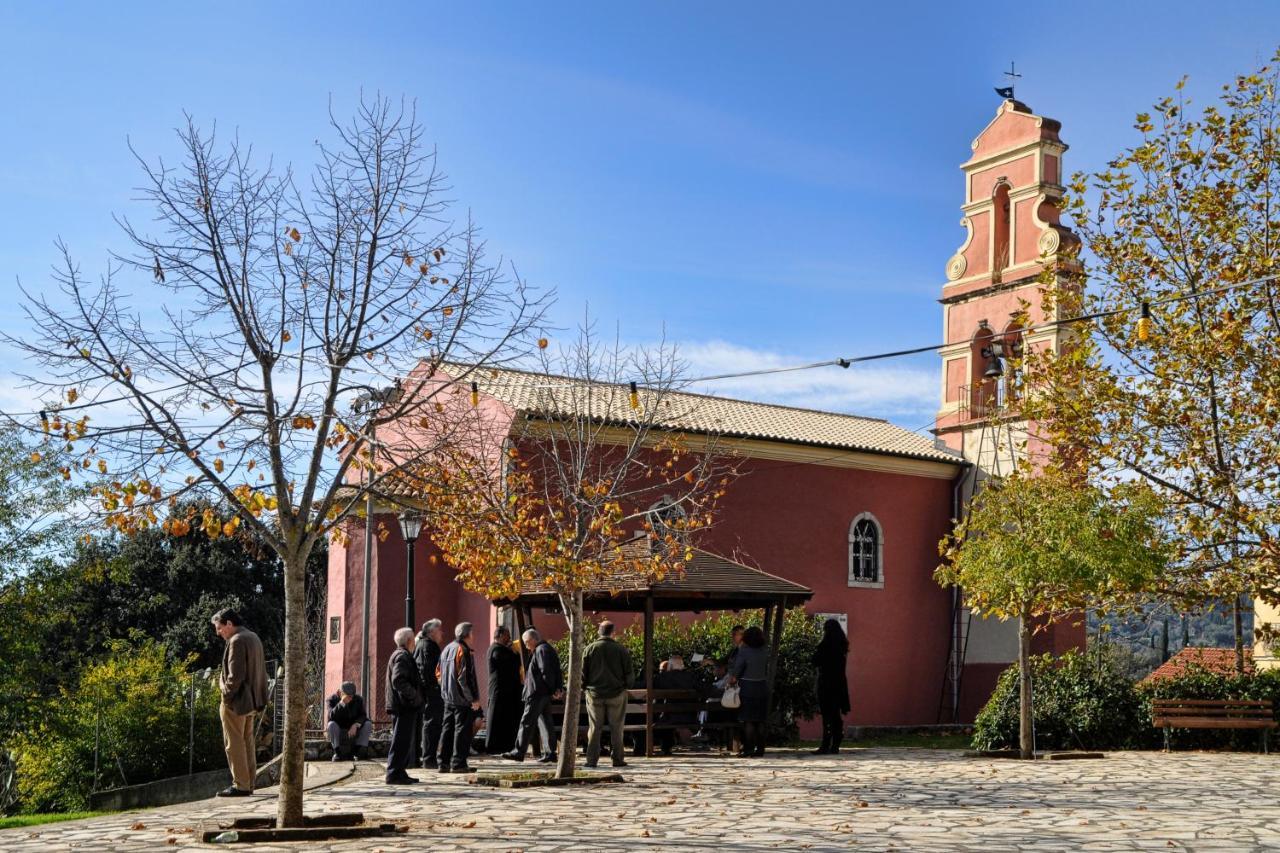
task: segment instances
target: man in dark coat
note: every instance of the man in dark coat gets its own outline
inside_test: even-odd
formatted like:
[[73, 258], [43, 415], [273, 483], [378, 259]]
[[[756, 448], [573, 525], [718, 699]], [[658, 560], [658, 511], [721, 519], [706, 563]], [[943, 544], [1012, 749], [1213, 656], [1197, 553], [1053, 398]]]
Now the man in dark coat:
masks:
[[333, 749], [332, 761], [343, 760], [344, 752], [348, 757], [353, 753], [361, 758], [367, 757], [372, 725], [367, 715], [363, 697], [357, 694], [354, 682], [344, 681], [337, 692], [328, 698], [329, 719], [327, 733]]
[[220, 678], [221, 705], [220, 710], [225, 749], [232, 775], [232, 785], [217, 794], [221, 797], [249, 796], [252, 792], [257, 773], [254, 734], [254, 716], [265, 708], [267, 701], [268, 685], [262, 644], [258, 636], [243, 625], [241, 618], [235, 610], [223, 609], [211, 618], [216, 634], [226, 642]]
[[[697, 694], [697, 701], [701, 701], [702, 686], [694, 672], [685, 668], [683, 656], [679, 654], [672, 654], [666, 662], [666, 667], [653, 679], [654, 690], [680, 690]], [[666, 726], [692, 726], [696, 721], [695, 713], [689, 711], [671, 712], [661, 711], [657, 720]], [[657, 732], [657, 737], [662, 754], [671, 755], [677, 739], [677, 729], [664, 727]], [[669, 704], [688, 704], [689, 700], [659, 700], [659, 706]]]
[[481, 707], [477, 678], [472, 650], [468, 642], [472, 633], [472, 623], [462, 622], [455, 627], [455, 640], [442, 651], [439, 667], [439, 679], [444, 709], [438, 773], [470, 773], [471, 769], [467, 763], [474, 731], [473, 725], [476, 713]]
[[394, 719], [385, 777], [387, 784], [412, 784], [419, 781], [406, 773], [412, 754], [415, 732], [418, 727], [424, 699], [422, 679], [412, 655], [415, 644], [414, 632], [408, 626], [396, 630], [394, 637], [396, 648], [388, 662], [386, 674], [386, 710]]
[[535, 629], [527, 629], [522, 636], [524, 647], [533, 651], [527, 668], [522, 696], [524, 703], [515, 749], [502, 754], [504, 758], [517, 761], [523, 761], [535, 728], [539, 728], [542, 733], [543, 755], [538, 759], [542, 764], [555, 761], [555, 731], [550, 712], [550, 702], [563, 696], [563, 680], [559, 659], [554, 647], [544, 641]]
[[511, 648], [512, 641], [510, 629], [500, 625], [495, 631], [488, 658], [488, 687], [486, 753], [497, 754], [511, 750], [514, 745], [521, 712], [521, 656]]
[[416, 642], [413, 655], [423, 682], [425, 698], [420, 735], [420, 766], [430, 769], [437, 768], [437, 756], [444, 710], [440, 686], [437, 675], [442, 649], [441, 644], [443, 639], [442, 622], [438, 619], [430, 619], [424, 623]]

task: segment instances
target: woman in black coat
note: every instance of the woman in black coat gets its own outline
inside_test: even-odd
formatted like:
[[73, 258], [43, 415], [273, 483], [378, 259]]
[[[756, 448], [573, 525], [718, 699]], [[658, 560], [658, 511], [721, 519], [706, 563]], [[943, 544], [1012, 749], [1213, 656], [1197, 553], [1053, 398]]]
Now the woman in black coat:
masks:
[[513, 750], [522, 707], [521, 692], [522, 688], [520, 655], [511, 648], [511, 636], [508, 628], [500, 626], [494, 632], [494, 641], [490, 647], [488, 659], [488, 679], [487, 732], [485, 751], [491, 755]]
[[823, 637], [812, 657], [812, 661], [817, 670], [817, 696], [823, 723], [823, 733], [822, 746], [813, 752], [817, 754], [838, 754], [843, 734], [843, 718], [850, 710], [850, 703], [846, 672], [847, 657], [849, 643], [837, 619], [827, 619], [823, 627]]

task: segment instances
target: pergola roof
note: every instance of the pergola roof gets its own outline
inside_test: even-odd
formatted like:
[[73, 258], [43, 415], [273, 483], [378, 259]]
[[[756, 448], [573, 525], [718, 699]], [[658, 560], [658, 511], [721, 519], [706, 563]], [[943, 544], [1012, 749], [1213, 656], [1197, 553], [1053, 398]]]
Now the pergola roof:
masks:
[[[669, 574], [659, 581], [632, 576], [619, 576], [603, 579], [584, 593], [584, 606], [587, 611], [639, 612], [646, 610], [646, 600], [652, 597], [654, 611], [688, 611], [752, 609], [768, 605], [794, 606], [812, 599], [813, 591], [805, 586], [699, 549], [692, 549], [693, 557], [683, 572]], [[515, 598], [497, 598], [492, 603], [502, 606], [515, 605], [559, 610], [559, 600], [556, 592], [530, 585]]]

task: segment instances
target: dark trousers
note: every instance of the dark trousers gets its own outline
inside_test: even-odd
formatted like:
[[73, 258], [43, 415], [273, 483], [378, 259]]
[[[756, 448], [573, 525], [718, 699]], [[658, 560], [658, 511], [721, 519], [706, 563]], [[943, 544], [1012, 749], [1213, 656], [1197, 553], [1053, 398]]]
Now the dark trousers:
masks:
[[833, 752], [838, 751], [844, 734], [844, 713], [839, 700], [832, 702], [820, 701], [820, 709], [823, 727], [822, 749]]
[[838, 706], [821, 708], [823, 729], [822, 744], [821, 749], [832, 752], [838, 751], [843, 737], [844, 722], [842, 713]]
[[395, 714], [386, 768], [386, 778], [398, 777], [406, 773], [412, 754], [415, 732], [419, 725], [421, 711], [415, 710]]
[[458, 706], [446, 703], [444, 710], [442, 729], [440, 737], [439, 758], [439, 766], [457, 769], [466, 767], [470, 753], [473, 733], [474, 710], [469, 706]]
[[438, 692], [433, 694], [429, 692], [423, 713], [420, 734], [420, 760], [425, 765], [435, 765], [437, 758], [444, 713], [444, 704]]
[[542, 732], [542, 754], [553, 754], [556, 749], [556, 737], [550, 710], [551, 696], [536, 696], [525, 701], [516, 742], [515, 751], [523, 756], [532, 740], [535, 730], [540, 728]]

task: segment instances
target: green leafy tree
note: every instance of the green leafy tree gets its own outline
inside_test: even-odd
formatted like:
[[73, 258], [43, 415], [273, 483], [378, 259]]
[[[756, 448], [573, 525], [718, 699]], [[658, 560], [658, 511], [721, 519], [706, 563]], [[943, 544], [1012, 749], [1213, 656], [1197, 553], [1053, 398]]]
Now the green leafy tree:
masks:
[[[183, 662], [172, 662], [161, 644], [144, 639], [113, 642], [109, 655], [85, 667], [76, 681], [62, 689], [57, 701], [48, 703], [45, 714], [20, 734], [14, 742], [20, 802], [24, 811], [73, 811], [86, 809], [91, 790], [144, 782], [186, 773], [189, 761], [197, 771], [221, 766], [223, 760], [217, 719], [219, 698], [216, 682], [189, 676]], [[191, 724], [189, 700], [195, 684], [195, 753], [188, 753]]]
[[[1095, 477], [1113, 481], [1140, 478], [1178, 511], [1171, 515], [1179, 548], [1161, 593], [1188, 606], [1210, 599], [1234, 600], [1237, 670], [1244, 671], [1244, 634], [1239, 602], [1251, 593], [1280, 604], [1280, 483], [1275, 462], [1280, 456], [1280, 285], [1273, 276], [1280, 271], [1280, 117], [1277, 72], [1265, 67], [1223, 86], [1219, 102], [1195, 112], [1182, 87], [1135, 118], [1140, 140], [1117, 155], [1103, 171], [1072, 176], [1066, 211], [1087, 250], [1058, 271], [1046, 295], [1067, 315], [1100, 313], [1097, 323], [1081, 327], [1072, 348], [1030, 355], [1027, 373], [1036, 390], [1026, 406], [1051, 446], [1071, 447]], [[1144, 303], [1151, 318], [1140, 319]]]
[[968, 604], [976, 614], [1019, 620], [1020, 750], [1028, 759], [1033, 753], [1031, 639], [1035, 626], [1075, 615], [1087, 607], [1105, 607], [1146, 590], [1167, 563], [1169, 548], [1159, 523], [1163, 506], [1151, 489], [1139, 483], [1123, 483], [1107, 493], [1054, 466], [1039, 471], [1019, 470], [1003, 480], [992, 480], [972, 502], [967, 517], [939, 544], [943, 561], [934, 575], [939, 584], [961, 586]]

